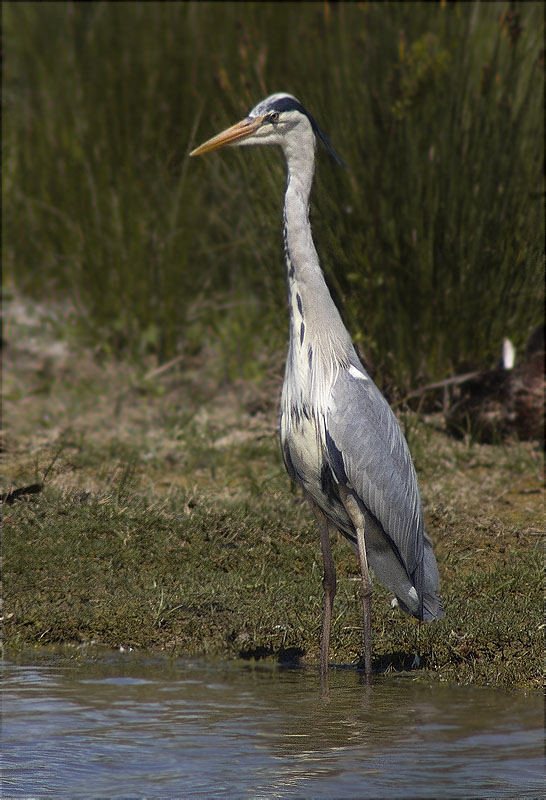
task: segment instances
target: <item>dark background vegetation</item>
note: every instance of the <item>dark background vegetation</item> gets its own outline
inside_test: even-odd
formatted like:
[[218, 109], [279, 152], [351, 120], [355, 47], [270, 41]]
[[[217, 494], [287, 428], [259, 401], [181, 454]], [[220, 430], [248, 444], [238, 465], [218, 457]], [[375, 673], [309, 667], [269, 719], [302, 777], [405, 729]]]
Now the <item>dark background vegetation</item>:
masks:
[[6, 287], [28, 297], [70, 301], [79, 311], [74, 336], [85, 337], [102, 353], [136, 359], [155, 353], [160, 363], [183, 351], [197, 356], [205, 344], [219, 347], [226, 366], [222, 378], [260, 378], [269, 360], [255, 358], [258, 351], [277, 358], [284, 350], [287, 330], [280, 226], [284, 170], [281, 155], [269, 149], [235, 150], [189, 162], [189, 149], [238, 119], [267, 94], [283, 89], [296, 95], [316, 117], [349, 167], [340, 169], [321, 147], [311, 216], [322, 264], [347, 324], [380, 383], [406, 391], [420, 381], [438, 379], [468, 367], [487, 367], [498, 359], [502, 337], [509, 336], [519, 350], [543, 314], [544, 183], [543, 128], [544, 14], [543, 3], [44, 3], [3, 3], [5, 53], [3, 80], [3, 260]]

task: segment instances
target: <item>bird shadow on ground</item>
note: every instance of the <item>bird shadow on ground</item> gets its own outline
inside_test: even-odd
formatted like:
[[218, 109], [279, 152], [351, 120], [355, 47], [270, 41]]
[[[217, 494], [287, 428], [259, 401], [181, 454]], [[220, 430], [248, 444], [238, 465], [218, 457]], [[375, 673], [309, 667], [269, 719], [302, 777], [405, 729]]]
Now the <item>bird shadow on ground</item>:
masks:
[[[307, 655], [304, 649], [296, 647], [281, 648], [277, 650], [273, 647], [259, 646], [255, 648], [247, 648], [239, 650], [239, 657], [244, 660], [253, 660], [276, 659], [278, 665], [285, 667], [303, 667], [302, 659]], [[372, 660], [372, 671], [377, 674], [389, 672], [407, 672], [427, 668], [427, 661], [425, 657], [403, 651], [398, 651], [382, 655]], [[364, 671], [364, 660], [362, 659], [356, 664], [330, 664], [330, 668]]]
[[[426, 668], [427, 662], [425, 657], [402, 651], [398, 651], [379, 656], [379, 657], [372, 659], [372, 671], [377, 673], [392, 672], [407, 672]], [[357, 667], [359, 671], [364, 670], [364, 662], [362, 658]]]
[[245, 660], [260, 660], [268, 658], [276, 658], [279, 666], [290, 666], [297, 667], [302, 666], [301, 660], [305, 655], [305, 650], [298, 647], [281, 648], [276, 651], [273, 647], [260, 646], [255, 648], [243, 649], [239, 651], [239, 657]]

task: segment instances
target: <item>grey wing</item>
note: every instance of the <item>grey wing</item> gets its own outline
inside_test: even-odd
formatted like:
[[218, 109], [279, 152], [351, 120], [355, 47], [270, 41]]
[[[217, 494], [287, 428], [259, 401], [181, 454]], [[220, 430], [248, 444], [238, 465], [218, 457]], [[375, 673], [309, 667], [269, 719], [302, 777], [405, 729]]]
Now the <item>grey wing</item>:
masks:
[[388, 404], [357, 360], [358, 365], [340, 370], [331, 393], [330, 404], [326, 417], [326, 444], [330, 467], [338, 481], [353, 491], [366, 518], [366, 546], [370, 563], [377, 576], [398, 598], [404, 610], [423, 620], [432, 620], [443, 616], [442, 602], [438, 594], [439, 575], [432, 546], [424, 532], [423, 514], [416, 475], [407, 444], [397, 420]]
[[[411, 578], [423, 561], [424, 543], [424, 530], [422, 509], [417, 480], [408, 447], [397, 420], [385, 399], [361, 366], [350, 370], [341, 369], [332, 391], [331, 402], [326, 421], [329, 457], [336, 479], [353, 489], [359, 500], [380, 525]], [[362, 377], [355, 377], [359, 371]]]

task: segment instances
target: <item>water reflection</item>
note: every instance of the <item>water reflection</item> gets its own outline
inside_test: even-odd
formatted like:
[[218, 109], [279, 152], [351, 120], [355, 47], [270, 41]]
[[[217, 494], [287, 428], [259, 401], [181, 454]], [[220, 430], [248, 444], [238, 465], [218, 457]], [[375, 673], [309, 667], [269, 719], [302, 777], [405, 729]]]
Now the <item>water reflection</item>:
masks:
[[542, 703], [538, 696], [420, 683], [407, 676], [374, 678], [373, 686], [363, 684], [355, 670], [334, 670], [330, 677], [328, 702], [321, 698], [318, 671], [237, 663], [213, 663], [130, 654], [83, 654], [65, 650], [63, 654], [34, 652], [4, 662], [4, 793], [11, 797], [219, 797], [242, 798], [311, 797], [315, 798], [476, 796], [485, 797], [538, 797], [546, 790], [542, 757]]

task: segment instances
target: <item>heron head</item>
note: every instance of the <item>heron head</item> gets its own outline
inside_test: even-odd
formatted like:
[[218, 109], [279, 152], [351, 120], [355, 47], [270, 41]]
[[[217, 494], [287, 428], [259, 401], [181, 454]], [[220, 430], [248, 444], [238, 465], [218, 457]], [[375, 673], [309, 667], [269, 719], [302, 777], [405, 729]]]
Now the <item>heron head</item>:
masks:
[[268, 97], [256, 105], [244, 119], [210, 139], [192, 151], [189, 156], [201, 155], [227, 145], [236, 146], [256, 144], [276, 144], [286, 149], [289, 141], [294, 137], [310, 137], [313, 144], [316, 136], [322, 141], [332, 156], [339, 164], [343, 163], [331, 146], [326, 136], [309, 113], [294, 96], [284, 93], [277, 93]]

